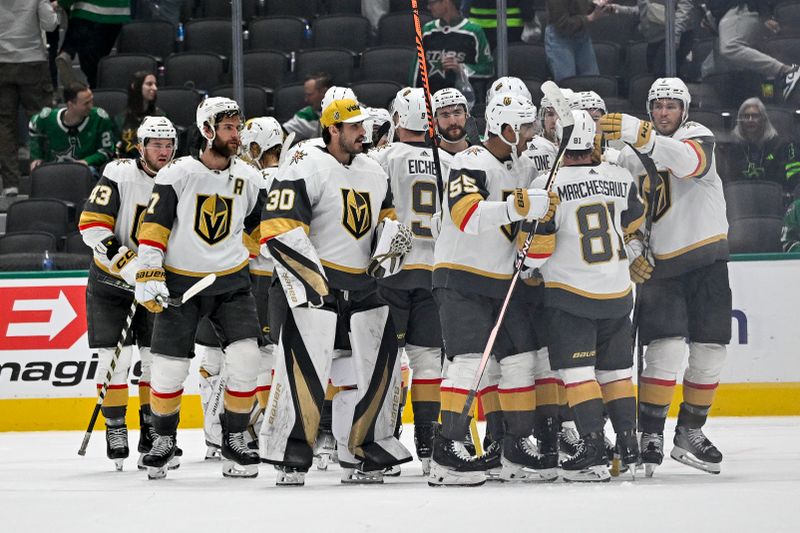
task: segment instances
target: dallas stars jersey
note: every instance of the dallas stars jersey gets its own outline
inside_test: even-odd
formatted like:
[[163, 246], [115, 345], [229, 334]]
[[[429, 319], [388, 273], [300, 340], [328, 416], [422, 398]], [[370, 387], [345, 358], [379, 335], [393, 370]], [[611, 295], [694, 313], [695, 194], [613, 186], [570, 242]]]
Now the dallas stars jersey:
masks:
[[66, 108], [53, 109], [46, 107], [32, 117], [29, 124], [29, 144], [31, 160], [41, 160], [45, 162], [56, 162], [85, 160], [90, 166], [99, 166], [108, 161], [113, 157], [116, 140], [115, 128], [107, 113], [101, 108], [95, 107], [83, 121], [76, 126], [67, 126], [62, 122]]
[[[545, 303], [575, 315], [594, 319], [613, 318], [629, 314], [632, 302], [629, 264], [624, 246], [624, 235], [634, 232], [644, 220], [644, 207], [638, 198], [638, 190], [631, 174], [623, 168], [605, 163], [592, 166], [573, 166], [560, 168], [551, 189], [557, 193], [561, 201], [551, 224], [543, 225], [551, 227], [551, 236], [536, 235], [533, 248], [546, 253], [548, 240], [552, 254], [540, 268], [545, 282]], [[547, 178], [541, 177], [535, 182], [544, 184]]]
[[[659, 177], [654, 205], [653, 223], [650, 243], [655, 259], [654, 278], [671, 277], [717, 261], [727, 259], [729, 255], [727, 239], [728, 226], [722, 184], [716, 170], [714, 159], [714, 137], [710, 130], [696, 122], [686, 122], [670, 137], [658, 136], [651, 156], [659, 171]], [[621, 153], [618, 162], [630, 170], [643, 184], [645, 172], [637, 156], [627, 146]], [[640, 187], [644, 192], [650, 188]]]
[[432, 149], [421, 142], [395, 142], [370, 151], [369, 155], [378, 162], [389, 177], [390, 185], [398, 220], [410, 227], [414, 237], [412, 250], [406, 257], [402, 272], [381, 281], [384, 285], [404, 289], [423, 288], [430, 289], [434, 256], [434, 242], [430, 228], [432, 215], [438, 210], [438, 195], [436, 181], [436, 172]]
[[477, 210], [481, 201], [501, 202], [517, 188], [528, 188], [536, 175], [536, 170], [529, 160], [521, 157], [517, 166], [510, 161], [501, 162], [482, 146], [474, 146], [454, 156], [451, 168], [442, 213], [442, 227], [435, 246], [434, 287], [447, 287], [497, 298], [504, 296], [513, 273], [513, 267], [516, 254], [516, 240], [519, 223], [508, 224], [489, 229], [478, 234], [465, 234], [464, 229]]
[[307, 143], [292, 148], [274, 179], [262, 216], [261, 229], [261, 242], [301, 226], [308, 235], [322, 263], [331, 288], [346, 290], [368, 290], [375, 281], [365, 274], [372, 248], [373, 234], [378, 222], [385, 217], [396, 219], [388, 177], [377, 162], [363, 154], [354, 156], [349, 165], [342, 165], [323, 148]]
[[[271, 276], [274, 266], [273, 260], [268, 254], [267, 249], [260, 250], [260, 218], [261, 214], [259, 211], [257, 223], [252, 228], [248, 226], [247, 229], [250, 237], [258, 250], [255, 257], [251, 259], [250, 266], [250, 270], [251, 274], [265, 276]], [[278, 170], [277, 166], [261, 169], [261, 180], [259, 184], [260, 192], [262, 199], [262, 203], [266, 204], [266, 197], [274, 180], [275, 175]]]
[[[110, 162], [105, 167], [101, 178], [90, 194], [79, 220], [79, 227], [85, 243], [92, 248], [112, 234], [116, 236], [119, 243], [134, 251], [138, 249], [137, 233], [143, 218], [144, 212], [149, 204], [154, 183], [154, 179], [143, 171], [137, 159], [123, 159]], [[95, 254], [94, 262], [97, 267], [109, 274], [110, 260], [103, 254]]]
[[523, 155], [531, 160], [534, 164], [539, 174], [548, 172], [555, 163], [556, 158], [558, 154], [558, 146], [551, 142], [541, 135], [538, 135], [530, 141], [526, 150]]
[[218, 276], [214, 284], [205, 290], [203, 294], [218, 294], [249, 286], [248, 264], [251, 253], [242, 240], [247, 217], [257, 205], [259, 189], [257, 184], [262, 180], [258, 170], [236, 157], [232, 158], [229, 167], [224, 170], [210, 170], [200, 160], [187, 156], [173, 161], [157, 174], [150, 202], [138, 235], [142, 267], [163, 267], [167, 273], [167, 285], [171, 292], [182, 293], [201, 277], [213, 272]]

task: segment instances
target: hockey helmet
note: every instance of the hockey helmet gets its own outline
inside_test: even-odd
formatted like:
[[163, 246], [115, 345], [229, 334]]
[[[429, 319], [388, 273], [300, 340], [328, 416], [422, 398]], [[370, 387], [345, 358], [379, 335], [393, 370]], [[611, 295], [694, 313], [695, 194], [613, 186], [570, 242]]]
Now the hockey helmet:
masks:
[[425, 94], [423, 88], [415, 88], [406, 90], [402, 96], [406, 103], [405, 109], [399, 113], [399, 117], [398, 126], [408, 130], [419, 132], [428, 130], [428, 117], [426, 107]]
[[487, 92], [486, 102], [490, 102], [497, 94], [515, 94], [532, 101], [532, 97], [530, 91], [521, 79], [511, 76], [505, 76], [497, 79], [490, 87]]
[[245, 124], [241, 134], [241, 138], [242, 154], [244, 158], [253, 162], [257, 162], [266, 151], [283, 142], [283, 132], [280, 123], [273, 117], [258, 117], [248, 120]]
[[[199, 104], [196, 113], [196, 125], [202, 135], [209, 140], [213, 140], [216, 135], [215, 128], [218, 120], [224, 117], [241, 116], [241, 112], [239, 106], [234, 100], [223, 97], [208, 97]], [[204, 129], [204, 125], [208, 125], [212, 131], [211, 138], [205, 136]]]
[[595, 91], [584, 91], [576, 93], [579, 109], [584, 110], [599, 109], [605, 114], [607, 111], [606, 105], [603, 99]]
[[[592, 149], [594, 145], [596, 130], [596, 125], [594, 120], [588, 112], [584, 110], [572, 110], [574, 122], [574, 127], [565, 148], [567, 150], [585, 150]], [[563, 135], [563, 128], [560, 118], [556, 123], [556, 135], [560, 142]]]
[[373, 135], [373, 130], [390, 121], [390, 116], [388, 110], [381, 108], [365, 108], [364, 110], [369, 118], [364, 121], [365, 136], [364, 143], [371, 144], [374, 142]]
[[652, 121], [652, 115], [651, 110], [653, 101], [661, 99], [676, 99], [681, 101], [683, 105], [683, 110], [681, 124], [687, 120], [691, 98], [689, 90], [685, 83], [680, 78], [673, 77], [669, 78], [658, 78], [651, 86], [648, 93], [647, 106], [647, 111]]
[[137, 142], [143, 146], [148, 139], [168, 139], [172, 140], [175, 147], [177, 150], [177, 133], [175, 128], [171, 121], [165, 117], [157, 116], [146, 116], [141, 123], [137, 130]]
[[533, 124], [536, 119], [536, 109], [529, 99], [514, 94], [508, 93], [498, 95], [490, 101], [486, 108], [485, 118], [488, 132], [500, 136], [504, 125], [509, 124], [518, 136], [520, 127], [525, 124]]
[[443, 88], [432, 95], [432, 110], [434, 117], [439, 109], [455, 105], [463, 105], [466, 112], [468, 113], [468, 103], [465, 96], [457, 89], [453, 88]]
[[332, 86], [326, 90], [321, 103], [321, 109], [324, 110], [335, 100], [348, 99], [359, 101], [352, 89], [348, 87]]

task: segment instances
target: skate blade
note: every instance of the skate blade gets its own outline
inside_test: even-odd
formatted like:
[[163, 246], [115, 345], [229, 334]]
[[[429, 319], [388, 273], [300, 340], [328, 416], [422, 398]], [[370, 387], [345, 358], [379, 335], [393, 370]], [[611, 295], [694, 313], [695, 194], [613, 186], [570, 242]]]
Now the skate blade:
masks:
[[304, 481], [305, 473], [292, 473], [288, 474], [280, 472], [277, 477], [276, 482], [276, 486], [304, 486]]
[[502, 458], [502, 467], [499, 473], [499, 479], [503, 482], [524, 482], [528, 483], [543, 482], [550, 482], [555, 481], [558, 477], [558, 468], [536, 470], [519, 465], [506, 460]]
[[721, 467], [720, 463], [711, 463], [703, 461], [697, 458], [689, 451], [675, 445], [669, 455], [675, 460], [686, 465], [705, 472], [716, 475], [721, 473]]
[[652, 478], [656, 469], [659, 465], [655, 463], [643, 463], [646, 478]]
[[167, 475], [167, 467], [147, 467], [148, 479], [153, 480], [164, 479]]
[[225, 460], [223, 463], [222, 473], [224, 477], [235, 478], [255, 478], [258, 474], [258, 464], [248, 465], [242, 465], [230, 460]]
[[209, 446], [206, 452], [204, 459], [206, 461], [219, 461], [222, 459], [220, 449], [215, 447]]
[[448, 469], [437, 464], [431, 460], [431, 471], [428, 480], [428, 486], [482, 486], [487, 480], [486, 473], [482, 471], [470, 472], [459, 472]]
[[386, 477], [399, 477], [401, 474], [401, 467], [398, 465], [394, 465], [383, 470], [383, 476]]
[[365, 485], [380, 484], [384, 484], [383, 471], [363, 472], [346, 468], [345, 473], [341, 479], [341, 484], [361, 484]]
[[568, 482], [609, 482], [611, 478], [607, 466], [600, 465], [587, 468], [580, 471], [573, 471], [563, 470], [563, 479]]
[[422, 473], [423, 477], [427, 477], [430, 473], [431, 467], [431, 462], [430, 458], [422, 458], [420, 460], [422, 471]]
[[115, 459], [113, 460], [115, 468], [115, 471], [119, 472], [123, 471], [123, 467], [124, 459]]
[[175, 455], [168, 461], [167, 465], [167, 469], [170, 470], [177, 470], [180, 466], [180, 456], [176, 455]]
[[313, 461], [316, 466], [317, 470], [322, 471], [326, 471], [331, 463], [331, 458], [332, 458], [331, 454], [320, 454], [314, 457]]

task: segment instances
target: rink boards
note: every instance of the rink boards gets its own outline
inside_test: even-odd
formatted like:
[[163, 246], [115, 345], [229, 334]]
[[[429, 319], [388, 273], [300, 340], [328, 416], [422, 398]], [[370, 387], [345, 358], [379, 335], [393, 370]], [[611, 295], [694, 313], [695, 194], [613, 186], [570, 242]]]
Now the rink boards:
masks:
[[[94, 403], [97, 355], [88, 348], [85, 315], [86, 271], [70, 272], [0, 273], [0, 431], [63, 430], [85, 429]], [[797, 322], [797, 309], [800, 304], [800, 256], [739, 256], [730, 265], [734, 309], [732, 315], [733, 338], [712, 414], [719, 416], [755, 416], [800, 415], [800, 326]], [[200, 427], [202, 418], [196, 377], [199, 360], [197, 356], [193, 361], [182, 404], [181, 423], [183, 427]], [[140, 370], [136, 358], [130, 379], [129, 427], [138, 427], [138, 403], [137, 386]], [[412, 420], [410, 400], [403, 417], [407, 423]], [[673, 402], [673, 416], [678, 405]]]

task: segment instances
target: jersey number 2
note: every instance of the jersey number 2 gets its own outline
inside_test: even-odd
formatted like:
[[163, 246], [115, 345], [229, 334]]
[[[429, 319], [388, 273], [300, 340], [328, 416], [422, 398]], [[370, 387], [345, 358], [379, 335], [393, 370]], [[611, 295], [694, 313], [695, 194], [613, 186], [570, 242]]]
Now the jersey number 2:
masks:
[[[583, 259], [590, 264], [606, 262], [612, 258], [613, 254], [611, 228], [614, 218], [615, 205], [613, 203], [605, 204], [599, 203], [582, 206], [576, 212], [580, 236]], [[622, 238], [614, 229], [613, 233], [617, 238], [618, 244], [618, 259], [627, 259]]]

